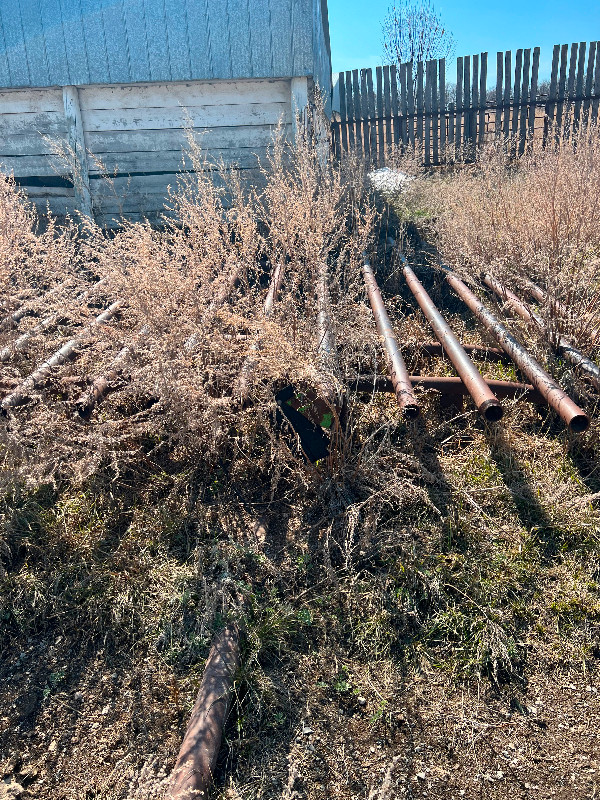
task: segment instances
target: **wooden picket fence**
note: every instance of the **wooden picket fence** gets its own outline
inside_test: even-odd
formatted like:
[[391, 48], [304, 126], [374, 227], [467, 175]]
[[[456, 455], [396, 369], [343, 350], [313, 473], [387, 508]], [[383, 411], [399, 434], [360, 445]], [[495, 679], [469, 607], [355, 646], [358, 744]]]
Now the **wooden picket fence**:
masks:
[[527, 144], [540, 137], [544, 145], [556, 137], [568, 136], [583, 125], [597, 124], [600, 98], [600, 42], [554, 45], [550, 82], [547, 93], [539, 94], [540, 47], [517, 50], [514, 59], [511, 51], [497, 52], [495, 90], [488, 90], [488, 53], [457, 58], [455, 100], [447, 102], [446, 59], [339, 72], [339, 114], [334, 114], [332, 125], [332, 145], [337, 156], [353, 149], [373, 164], [381, 166], [386, 163], [391, 151], [415, 149], [426, 165], [436, 165], [457, 159], [469, 159], [483, 143], [499, 136], [509, 141], [514, 153], [524, 153]]

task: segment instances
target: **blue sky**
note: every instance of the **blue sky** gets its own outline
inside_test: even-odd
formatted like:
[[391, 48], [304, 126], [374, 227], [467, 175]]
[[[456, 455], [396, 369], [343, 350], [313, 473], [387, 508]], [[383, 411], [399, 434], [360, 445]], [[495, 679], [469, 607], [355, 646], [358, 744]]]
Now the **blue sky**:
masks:
[[[443, 21], [452, 32], [456, 42], [455, 56], [471, 54], [488, 51], [490, 68], [495, 69], [495, 53], [499, 50], [515, 50], [520, 47], [541, 46], [540, 79], [549, 77], [553, 44], [600, 40], [600, 0], [577, 0], [567, 3], [563, 0], [505, 0], [501, 3], [477, 0], [444, 0], [434, 4]], [[381, 25], [391, 0], [328, 0], [334, 77], [342, 70], [379, 65], [383, 63]], [[452, 67], [447, 71], [448, 81], [452, 80]]]

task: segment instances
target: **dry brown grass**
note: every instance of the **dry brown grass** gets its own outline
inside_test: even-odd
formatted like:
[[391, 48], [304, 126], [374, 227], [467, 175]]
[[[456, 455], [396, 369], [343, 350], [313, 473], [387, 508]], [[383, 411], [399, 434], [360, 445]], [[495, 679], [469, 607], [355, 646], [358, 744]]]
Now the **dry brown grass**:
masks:
[[559, 314], [549, 303], [542, 311], [553, 332], [572, 334], [585, 349], [596, 346], [600, 319], [600, 137], [593, 127], [578, 139], [563, 140], [556, 146], [543, 149], [539, 142], [515, 162], [502, 142], [488, 146], [479, 153], [475, 164], [461, 166], [437, 179], [423, 181], [413, 189], [434, 215], [434, 228], [443, 257], [476, 278], [487, 269], [511, 285], [523, 288], [527, 280], [537, 283], [567, 310]]
[[[407, 425], [392, 397], [349, 394], [348, 428], [334, 436], [331, 459], [308, 465], [295, 438], [275, 424], [274, 391], [288, 383], [313, 385], [325, 366], [317, 351], [318, 282], [327, 266], [331, 315], [340, 356], [337, 380], [380, 368], [380, 350], [362, 288], [359, 256], [376, 229], [373, 207], [362, 195], [363, 174], [356, 163], [323, 166], [310, 142], [299, 141], [293, 153], [278, 139], [260, 187], [247, 188], [225, 170], [214, 184], [206, 175], [187, 176], [169, 202], [176, 215], [161, 231], [138, 223], [109, 235], [90, 227], [83, 236], [72, 226], [39, 236], [32, 212], [6, 183], [6, 236], [0, 247], [12, 279], [3, 285], [6, 309], [64, 279], [72, 289], [39, 302], [37, 311], [61, 318], [5, 364], [3, 392], [13, 389], [30, 370], [117, 296], [125, 303], [116, 321], [97, 330], [75, 361], [55, 372], [32, 393], [31, 402], [2, 418], [0, 445], [0, 631], [2, 695], [0, 743], [3, 770], [42, 800], [139, 800], [159, 796], [188, 719], [212, 633], [230, 616], [244, 623], [248, 636], [214, 796], [231, 799], [447, 797], [515, 795], [531, 773], [548, 792], [570, 777], [572, 760], [562, 756], [567, 738], [579, 756], [588, 745], [570, 723], [585, 712], [566, 711], [553, 683], [576, 684], [584, 701], [600, 654], [600, 607], [598, 583], [598, 427], [575, 440], [547, 413], [513, 402], [501, 427], [487, 428], [470, 406], [442, 409], [434, 392], [422, 396], [424, 419]], [[430, 333], [380, 248], [380, 278], [402, 340], [425, 341]], [[124, 348], [111, 392], [85, 421], [75, 403], [96, 376], [106, 374]], [[479, 344], [481, 336], [430, 274], [426, 286], [464, 338]], [[281, 297], [267, 320], [262, 305], [275, 266], [286, 268]], [[250, 351], [255, 365], [248, 406], [242, 408], [236, 389], [238, 374]], [[528, 749], [546, 748], [556, 773], [534, 761], [518, 737], [528, 736]], [[82, 313], [74, 295], [100, 278], [105, 280]], [[548, 738], [527, 705], [547, 701]], [[3, 345], [36, 323], [26, 316], [17, 329], [3, 329]], [[594, 787], [587, 773], [568, 784], [583, 796]], [[513, 378], [510, 368], [483, 363], [485, 374]], [[410, 367], [446, 375], [447, 361]], [[595, 726], [597, 702], [589, 690], [590, 730]], [[450, 178], [431, 187], [453, 198]], [[475, 170], [455, 178], [481, 186]], [[417, 193], [404, 209], [420, 211]], [[346, 223], [361, 213], [356, 232]]]

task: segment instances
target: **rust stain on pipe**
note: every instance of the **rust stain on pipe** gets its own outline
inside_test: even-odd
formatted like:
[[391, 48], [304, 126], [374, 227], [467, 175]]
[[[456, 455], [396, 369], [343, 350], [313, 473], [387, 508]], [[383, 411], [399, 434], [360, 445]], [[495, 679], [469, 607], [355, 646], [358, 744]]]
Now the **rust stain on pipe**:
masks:
[[499, 401], [481, 375], [461, 345], [458, 339], [431, 299], [411, 268], [405, 262], [405, 258], [400, 256], [404, 264], [403, 270], [406, 281], [412, 293], [448, 356], [466, 387], [480, 414], [489, 421], [499, 421], [503, 415], [503, 410]]
[[395, 335], [369, 260], [365, 252], [363, 259], [363, 277], [379, 335], [380, 335], [388, 364], [388, 369], [398, 404], [408, 418], [413, 419], [417, 417], [420, 412], [418, 404], [414, 396], [407, 369], [400, 348], [398, 341]]
[[[428, 390], [435, 390], [444, 395], [453, 396], [466, 396], [469, 392], [460, 377], [409, 375], [412, 387]], [[523, 383], [490, 379], [486, 379], [486, 383], [497, 397], [513, 399], [520, 398], [538, 404], [542, 404], [546, 402], [544, 398], [532, 385]], [[390, 379], [384, 376], [362, 376], [351, 382], [352, 388], [359, 392], [371, 392], [375, 391], [394, 393], [393, 385]]]
[[589, 418], [581, 408], [573, 402], [558, 384], [482, 303], [478, 297], [455, 275], [446, 269], [446, 279], [452, 288], [516, 364], [545, 398], [550, 406], [553, 407], [573, 432], [584, 432], [589, 426]]
[[[483, 282], [497, 295], [506, 301], [513, 310], [526, 322], [534, 322], [543, 333], [548, 334], [547, 327], [542, 318], [526, 305], [510, 290], [487, 273], [483, 278]], [[600, 391], [600, 367], [577, 348], [564, 336], [560, 335], [556, 343], [560, 352], [589, 379], [596, 389]], [[536, 288], [542, 295], [542, 302], [547, 299], [540, 289]], [[540, 299], [537, 295], [533, 295], [536, 299]]]
[[212, 782], [222, 738], [222, 733], [229, 707], [234, 678], [240, 663], [240, 636], [238, 626], [231, 623], [215, 639], [208, 657], [199, 691], [171, 777], [167, 796], [168, 800], [198, 800], [206, 797]]

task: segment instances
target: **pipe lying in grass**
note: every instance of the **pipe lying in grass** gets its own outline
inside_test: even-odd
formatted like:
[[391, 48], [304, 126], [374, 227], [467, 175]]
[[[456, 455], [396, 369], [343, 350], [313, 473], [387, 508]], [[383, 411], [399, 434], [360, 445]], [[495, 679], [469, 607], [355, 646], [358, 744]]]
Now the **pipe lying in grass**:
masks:
[[382, 296], [366, 253], [363, 256], [363, 276], [367, 293], [374, 316], [378, 332], [381, 338], [387, 361], [389, 375], [393, 385], [397, 401], [407, 418], [414, 419], [421, 413], [413, 393], [407, 369], [399, 345], [383, 302]]
[[339, 366], [337, 349], [329, 310], [330, 300], [327, 282], [327, 262], [322, 262], [319, 268], [319, 273], [316, 284], [316, 294], [318, 311], [317, 316], [318, 356], [319, 365], [316, 382], [319, 393], [325, 402], [333, 408], [339, 417], [343, 403], [341, 384], [339, 378]]
[[208, 657], [199, 691], [171, 777], [167, 796], [168, 800], [191, 800], [195, 798], [206, 798], [212, 782], [233, 687], [234, 677], [240, 665], [240, 637], [238, 627], [230, 624], [215, 639]]
[[[44, 319], [36, 326], [23, 334], [12, 343], [0, 351], [0, 362], [8, 361], [14, 353], [22, 351], [30, 340], [57, 322], [60, 314], [56, 313]], [[76, 298], [76, 302], [85, 302], [91, 293], [98, 288], [104, 283], [104, 278], [89, 289], [84, 291]], [[45, 295], [45, 299], [63, 287], [63, 285]]]
[[503, 415], [502, 406], [469, 357], [453, 332], [410, 267], [406, 263], [404, 257], [400, 256], [403, 263], [403, 272], [408, 285], [412, 293], [455, 368], [473, 400], [480, 414], [487, 420], [491, 422], [499, 421]]
[[[131, 351], [131, 345], [125, 345], [117, 354], [111, 363], [109, 369], [105, 375], [96, 377], [91, 385], [77, 400], [75, 404], [81, 417], [85, 419], [89, 419], [96, 405], [104, 399], [119, 376], [119, 370], [126, 361]], [[134, 343], [138, 341], [149, 333], [149, 326], [144, 326], [134, 339]]]
[[18, 388], [3, 398], [0, 404], [0, 408], [4, 411], [9, 408], [18, 406], [28, 402], [29, 398], [29, 392], [33, 390], [41, 383], [49, 377], [53, 368], [59, 366], [72, 359], [77, 355], [77, 350], [93, 332], [96, 327], [110, 321], [122, 305], [121, 301], [117, 301], [96, 317], [91, 324], [84, 329], [77, 337], [70, 340], [24, 380]]
[[[544, 403], [545, 399], [532, 385], [516, 382], [486, 379], [485, 383], [496, 396], [502, 399], [523, 399], [538, 404]], [[410, 375], [409, 379], [413, 388], [430, 389], [438, 391], [443, 395], [452, 396], [466, 396], [469, 392], [461, 378], [417, 375]], [[394, 388], [390, 379], [384, 376], [362, 376], [350, 382], [351, 388], [358, 392], [374, 392], [372, 391], [394, 393]]]
[[457, 294], [487, 330], [540, 392], [573, 432], [584, 432], [589, 426], [589, 418], [581, 408], [573, 402], [558, 384], [482, 303], [478, 297], [454, 274], [445, 268], [447, 281]]
[[[256, 362], [253, 356], [260, 348], [260, 344], [257, 338], [253, 343], [240, 371], [238, 382], [237, 390], [243, 402], [247, 400], [250, 388], [250, 377], [256, 366]], [[263, 307], [263, 315], [266, 320], [271, 316], [276, 301], [277, 301], [283, 280], [284, 272], [284, 263], [279, 263], [274, 269], [269, 288]]]
[[[501, 298], [526, 322], [534, 322], [541, 331], [547, 335], [548, 330], [542, 318], [524, 303], [513, 293], [490, 275], [486, 273], [483, 277], [483, 281], [495, 294]], [[600, 391], [600, 367], [573, 345], [562, 335], [558, 337], [557, 344], [559, 352], [585, 375], [595, 388]]]

